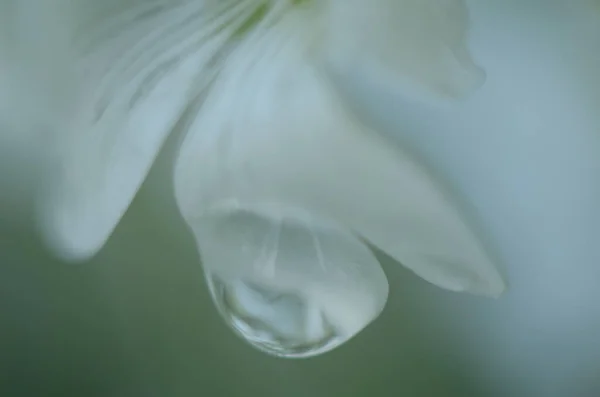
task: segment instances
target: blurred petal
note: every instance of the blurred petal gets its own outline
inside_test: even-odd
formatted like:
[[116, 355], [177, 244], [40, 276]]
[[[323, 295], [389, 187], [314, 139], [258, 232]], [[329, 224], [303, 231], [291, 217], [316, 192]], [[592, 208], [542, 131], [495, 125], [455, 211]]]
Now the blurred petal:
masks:
[[252, 3], [234, 1], [206, 2], [145, 1], [102, 9], [100, 15], [87, 21], [81, 28], [74, 49], [79, 73], [76, 77], [81, 85], [81, 96], [76, 118], [69, 126], [71, 133], [62, 144], [58, 177], [50, 181], [51, 191], [42, 198], [43, 228], [51, 244], [62, 254], [73, 259], [84, 259], [94, 254], [104, 243], [126, 210], [143, 181], [164, 141], [191, 101], [197, 97], [213, 78], [226, 52], [225, 44], [253, 11]]
[[298, 35], [294, 18], [277, 26], [279, 33], [260, 36], [261, 40], [247, 42], [228, 62], [183, 142], [175, 171], [176, 196], [183, 216], [192, 227], [225, 202], [238, 202], [251, 207], [259, 204], [282, 205], [303, 208], [319, 219], [330, 219], [356, 232], [432, 283], [452, 290], [497, 295], [503, 291], [504, 284], [486, 253], [455, 207], [450, 203], [430, 176], [401, 150], [361, 125], [344, 109], [325, 78], [306, 60], [311, 48], [310, 34]]
[[225, 319], [239, 334], [256, 347], [276, 355], [291, 357], [304, 357], [322, 353], [342, 344], [361, 330], [377, 317], [384, 307], [388, 292], [387, 279], [375, 257], [368, 248], [350, 233], [330, 223], [315, 219], [303, 211], [278, 208], [241, 208], [234, 204], [214, 212], [209, 216], [197, 219], [191, 226], [197, 239], [206, 273], [216, 303]]
[[353, 78], [361, 78], [386, 89], [398, 90], [421, 97], [461, 98], [465, 96], [483, 83], [486, 74], [472, 60], [467, 47], [468, 12], [463, 0], [334, 0], [327, 3], [327, 34], [324, 49], [329, 65], [335, 73]]

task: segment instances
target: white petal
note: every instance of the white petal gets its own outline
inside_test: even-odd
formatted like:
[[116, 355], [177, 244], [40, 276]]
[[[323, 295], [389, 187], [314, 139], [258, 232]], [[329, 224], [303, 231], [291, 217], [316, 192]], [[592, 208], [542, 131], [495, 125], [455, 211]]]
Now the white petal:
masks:
[[250, 41], [234, 54], [216, 83], [182, 145], [175, 171], [176, 196], [184, 218], [192, 225], [225, 202], [239, 202], [245, 205], [288, 205], [306, 209], [318, 218], [331, 219], [352, 229], [430, 282], [451, 290], [498, 295], [505, 285], [477, 238], [428, 173], [399, 148], [362, 126], [344, 109], [324, 78], [306, 59], [312, 48], [311, 33], [303, 30], [302, 18], [291, 17], [255, 41]]
[[453, 98], [462, 97], [481, 85], [485, 79], [485, 74], [472, 60], [467, 48], [466, 35], [468, 24], [468, 14], [463, 0], [334, 0], [328, 2], [327, 15], [328, 32], [324, 47], [325, 55], [336, 73], [366, 80], [387, 89], [393, 89], [423, 98]]
[[[213, 296], [226, 319], [238, 316], [231, 324], [241, 335], [258, 347], [271, 353], [291, 357], [303, 357], [322, 353], [344, 343], [375, 319], [382, 310], [387, 299], [388, 286], [386, 277], [372, 252], [351, 234], [330, 223], [315, 219], [303, 211], [278, 208], [257, 208], [247, 209], [234, 205], [229, 205], [191, 223], [196, 237], [207, 276], [213, 288], [224, 288], [228, 303], [220, 302], [219, 291], [213, 291]], [[240, 318], [252, 318], [243, 326], [236, 325]], [[247, 325], [258, 322], [263, 325], [256, 331]], [[265, 332], [273, 337], [271, 343], [265, 343]], [[264, 298], [260, 298], [258, 291], [262, 291]], [[284, 341], [274, 345], [272, 341]]]
[[210, 83], [227, 51], [226, 43], [253, 11], [252, 4], [236, 1], [206, 2], [145, 1], [118, 7], [102, 9], [101, 17], [91, 18], [82, 26], [73, 49], [79, 74], [74, 76], [80, 84], [81, 98], [76, 117], [68, 127], [71, 133], [62, 144], [61, 162], [56, 180], [50, 179], [51, 190], [42, 198], [43, 228], [50, 242], [61, 254], [74, 259], [84, 259], [94, 254], [104, 243], [126, 210], [145, 177], [164, 141], [188, 105]]

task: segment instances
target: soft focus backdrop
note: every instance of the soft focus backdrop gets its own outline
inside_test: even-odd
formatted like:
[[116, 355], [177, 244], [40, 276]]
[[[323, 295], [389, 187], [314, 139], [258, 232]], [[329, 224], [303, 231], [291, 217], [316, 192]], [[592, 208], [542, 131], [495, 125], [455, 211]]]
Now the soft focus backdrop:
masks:
[[252, 349], [230, 332], [211, 305], [194, 245], [178, 215], [170, 190], [170, 157], [174, 144], [168, 145], [144, 187], [107, 246], [92, 262], [73, 266], [52, 258], [36, 237], [32, 223], [31, 193], [38, 182], [36, 166], [43, 165], [11, 147], [0, 147], [0, 396], [178, 397], [191, 396], [349, 396], [600, 397], [600, 7], [592, 8], [593, 0], [470, 1], [473, 22], [472, 47], [477, 60], [488, 70], [485, 88], [463, 105], [434, 112], [426, 107], [375, 94], [357, 84], [354, 92], [357, 104], [368, 106], [367, 115], [411, 150], [447, 184], [502, 261], [511, 289], [497, 301], [437, 290], [389, 260], [383, 260], [392, 291], [384, 315], [346, 346], [311, 360], [293, 361], [272, 358]]

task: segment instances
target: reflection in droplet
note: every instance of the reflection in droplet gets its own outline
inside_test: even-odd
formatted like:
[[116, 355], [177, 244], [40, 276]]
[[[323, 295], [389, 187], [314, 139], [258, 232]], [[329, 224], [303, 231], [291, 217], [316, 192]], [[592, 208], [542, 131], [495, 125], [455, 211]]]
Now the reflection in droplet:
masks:
[[281, 207], [253, 210], [226, 207], [200, 219], [193, 226], [208, 284], [217, 309], [230, 327], [241, 337], [258, 349], [277, 356], [294, 358], [309, 357], [324, 353], [345, 343], [368, 325], [381, 313], [387, 299], [388, 289], [387, 279], [376, 258], [368, 247], [348, 230], [334, 223], [297, 209], [283, 211]]
[[345, 341], [349, 336], [343, 336], [343, 330], [336, 329], [316, 302], [311, 301], [298, 292], [279, 290], [275, 287], [261, 286], [240, 280], [225, 282], [213, 275], [207, 273], [207, 279], [213, 299], [219, 311], [226, 321], [238, 334], [255, 347], [267, 353], [279, 356], [293, 358], [310, 357], [331, 350]]

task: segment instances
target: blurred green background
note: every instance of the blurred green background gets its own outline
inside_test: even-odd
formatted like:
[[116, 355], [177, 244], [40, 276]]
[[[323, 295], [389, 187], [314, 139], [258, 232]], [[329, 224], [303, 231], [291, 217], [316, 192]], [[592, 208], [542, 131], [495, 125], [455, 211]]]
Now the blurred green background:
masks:
[[[321, 357], [297, 361], [272, 358], [249, 347], [227, 328], [212, 306], [192, 240], [177, 218], [152, 211], [142, 192], [107, 246], [92, 262], [84, 264], [67, 264], [51, 258], [29, 230], [3, 229], [0, 241], [0, 317], [2, 326], [0, 333], [1, 396], [191, 396], [195, 395], [228, 396], [258, 395], [267, 396], [380, 396], [397, 395], [438, 396], [491, 395], [480, 377], [487, 375], [459, 349], [453, 346], [442, 322], [432, 323], [422, 313], [430, 311], [425, 295], [457, 299], [446, 292], [437, 291], [397, 265], [385, 267], [393, 288], [385, 315], [347, 345]], [[485, 300], [479, 304], [494, 306], [494, 302]], [[175, 206], [164, 209], [175, 215]]]
[[534, 0], [472, 1], [474, 56], [489, 73], [485, 87], [463, 106], [434, 113], [396, 97], [375, 98], [365, 93], [357, 96], [383, 128], [416, 153], [461, 199], [471, 218], [478, 220], [482, 236], [496, 251], [509, 281], [509, 291], [498, 301], [445, 292], [422, 281], [396, 263], [382, 258], [391, 287], [389, 302], [382, 316], [345, 346], [320, 357], [297, 361], [271, 358], [245, 344], [226, 327], [212, 306], [193, 241], [179, 218], [170, 190], [170, 152], [164, 155], [105, 248], [89, 264], [62, 263], [45, 250], [33, 229], [30, 189], [37, 184], [31, 161], [8, 148], [0, 147], [0, 397], [127, 397], [250, 396], [279, 397], [363, 396], [452, 397], [600, 397], [600, 179], [600, 78], [600, 16], [583, 7], [589, 0], [567, 2]]

